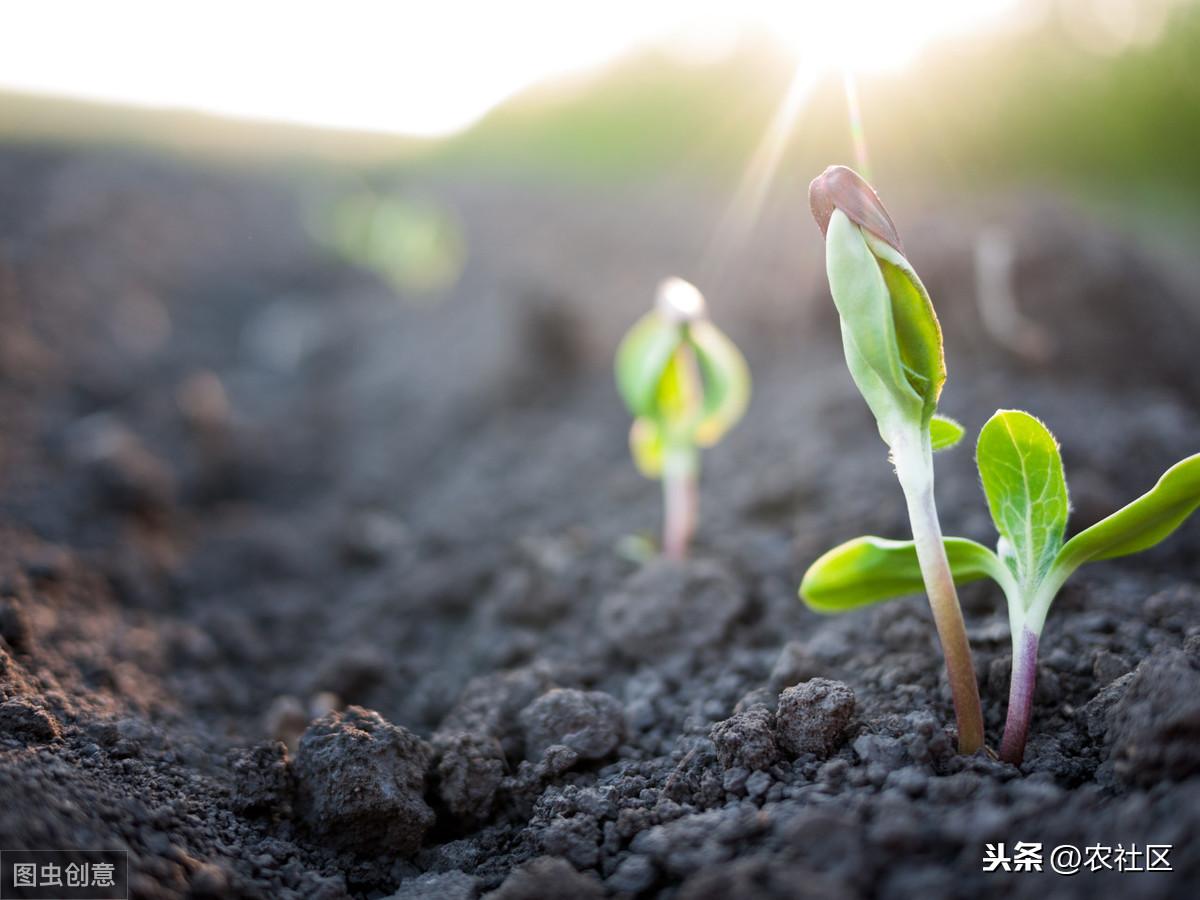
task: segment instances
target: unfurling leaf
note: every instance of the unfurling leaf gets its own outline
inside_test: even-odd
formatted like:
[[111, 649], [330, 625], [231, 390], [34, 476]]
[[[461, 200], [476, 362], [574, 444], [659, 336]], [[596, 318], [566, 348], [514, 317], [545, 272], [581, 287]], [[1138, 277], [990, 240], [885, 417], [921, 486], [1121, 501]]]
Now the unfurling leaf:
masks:
[[883, 274], [860, 229], [836, 209], [829, 222], [826, 257], [827, 273], [832, 295], [839, 313], [845, 354], [850, 373], [876, 419], [882, 434], [887, 441], [899, 426], [920, 421], [924, 403], [904, 373], [890, 296]]
[[[822, 613], [836, 613], [895, 598], [924, 593], [924, 584], [914, 543], [867, 536], [851, 540], [825, 553], [807, 570], [800, 587], [800, 595], [810, 608]], [[989, 576], [1003, 583], [1005, 575], [997, 558], [989, 549], [973, 541], [961, 538], [945, 538], [944, 545], [955, 583], [959, 586]]]
[[977, 463], [991, 515], [997, 529], [1012, 551], [1004, 553], [1004, 560], [1023, 589], [1028, 592], [1039, 584], [1053, 563], [1061, 545], [1069, 510], [1068, 494], [1057, 443], [1053, 436], [1041, 422], [1027, 413], [1013, 410], [1000, 410], [981, 429], [977, 447]]
[[890, 294], [898, 342], [905, 374], [914, 389], [924, 400], [926, 416], [933, 414], [946, 379], [943, 343], [941, 329], [929, 295], [912, 266], [898, 249], [870, 234], [865, 234], [868, 244], [878, 261]]
[[685, 337], [674, 350], [660, 373], [653, 407], [649, 417], [665, 431], [668, 440], [677, 436], [682, 437], [692, 430], [703, 414], [705, 390], [693, 351]]
[[858, 175], [843, 167], [832, 167], [810, 185], [810, 200], [814, 214], [826, 237], [826, 266], [831, 292], [840, 316], [844, 348], [851, 374], [876, 418], [883, 439], [891, 445], [902, 428], [913, 426], [925, 427], [935, 411], [946, 376], [940, 326], [927, 291], [902, 252], [896, 228], [875, 193]]
[[952, 418], [946, 416], [935, 414], [930, 421], [930, 439], [932, 452], [937, 452], [953, 448], [961, 441], [965, 434], [965, 430], [961, 424]]
[[680, 340], [678, 326], [665, 320], [654, 311], [640, 318], [626, 335], [619, 346], [616, 358], [616, 377], [618, 390], [633, 416], [653, 417], [655, 408], [655, 400], [661, 376]]
[[742, 417], [749, 402], [751, 379], [745, 360], [732, 341], [708, 321], [700, 321], [689, 326], [689, 334], [704, 385], [703, 417], [695, 429], [695, 442], [702, 447], [712, 446]]

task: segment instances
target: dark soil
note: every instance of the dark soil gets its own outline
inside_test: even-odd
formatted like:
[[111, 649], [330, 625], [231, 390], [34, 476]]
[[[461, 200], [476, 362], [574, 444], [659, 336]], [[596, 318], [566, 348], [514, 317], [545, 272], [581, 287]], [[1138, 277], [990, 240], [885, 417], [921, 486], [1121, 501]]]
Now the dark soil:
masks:
[[[709, 294], [715, 316], [746, 349], [757, 383], [748, 417], [706, 460], [696, 559], [683, 566], [631, 561], [623, 537], [657, 528], [659, 497], [626, 457], [627, 420], [611, 385], [610, 352], [664, 273], [692, 274], [721, 210], [682, 189], [601, 193], [492, 183], [426, 183], [463, 221], [470, 261], [455, 291], [437, 303], [402, 296], [311, 243], [302, 225], [309, 182], [104, 155], [9, 149], [0, 165], [0, 848], [129, 849], [133, 897], [418, 898], [1196, 897], [1200, 877], [1200, 521], [1146, 555], [1086, 569], [1059, 596], [1044, 636], [1031, 741], [1023, 768], [955, 754], [949, 696], [928, 610], [920, 597], [833, 619], [806, 612], [794, 593], [805, 566], [830, 545], [863, 532], [904, 536], [903, 502], [872, 424], [844, 369], [803, 196], [780, 197], [752, 245]], [[1079, 529], [1147, 489], [1170, 463], [1200, 447], [1194, 281], [1061, 207], [992, 211], [1017, 236], [1017, 290], [1027, 316], [1051, 329], [1057, 355], [1017, 357], [981, 329], [970, 264], [974, 218], [945, 203], [937, 216], [897, 215], [910, 253], [932, 290], [946, 328], [951, 375], [942, 407], [975, 431], [996, 407], [1022, 407], [1042, 417], [1061, 439]], [[985, 842], [1092, 845], [1172, 844], [1173, 873], [983, 873]], [[963, 591], [991, 744], [997, 744], [1006, 704], [1009, 637], [999, 594], [984, 585]], [[994, 541], [967, 447], [938, 457], [939, 498], [947, 531]]]

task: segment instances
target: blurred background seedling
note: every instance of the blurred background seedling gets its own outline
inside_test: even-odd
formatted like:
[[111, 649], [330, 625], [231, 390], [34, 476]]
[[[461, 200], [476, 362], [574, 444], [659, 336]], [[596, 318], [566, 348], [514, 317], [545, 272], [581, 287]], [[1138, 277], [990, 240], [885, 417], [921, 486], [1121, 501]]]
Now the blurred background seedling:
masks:
[[662, 552], [668, 559], [684, 559], [697, 524], [700, 449], [715, 445], [742, 416], [750, 398], [750, 377], [746, 362], [734, 344], [708, 320], [705, 299], [696, 287], [680, 278], [668, 278], [659, 285], [654, 309], [639, 320], [623, 338], [616, 357], [616, 384], [634, 420], [628, 437], [634, 462], [645, 477], [662, 480], [664, 501]]
[[320, 197], [311, 203], [306, 222], [309, 232], [317, 242], [331, 250], [340, 258], [375, 273], [390, 287], [406, 299], [418, 302], [431, 302], [456, 283], [465, 265], [466, 247], [460, 223], [450, 208], [430, 195], [393, 190], [375, 190], [365, 185], [356, 185]]

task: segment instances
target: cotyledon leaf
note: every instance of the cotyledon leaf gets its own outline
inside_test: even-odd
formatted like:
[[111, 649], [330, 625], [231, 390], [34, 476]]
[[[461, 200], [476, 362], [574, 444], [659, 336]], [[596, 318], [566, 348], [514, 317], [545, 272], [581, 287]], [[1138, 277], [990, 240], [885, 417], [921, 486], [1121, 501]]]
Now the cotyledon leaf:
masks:
[[[924, 593], [925, 588], [914, 543], [869, 536], [863, 536], [839, 545], [821, 556], [807, 571], [800, 586], [800, 595], [808, 606], [818, 612], [836, 613], [895, 598]], [[1004, 587], [1008, 577], [998, 559], [987, 547], [967, 539], [950, 537], [943, 540], [955, 582], [958, 586], [990, 576]]]
[[924, 408], [924, 398], [914, 390], [905, 372], [897, 336], [890, 294], [877, 258], [871, 250], [862, 230], [837, 209], [830, 218], [826, 238], [826, 267], [831, 293], [839, 313], [848, 367], [859, 389], [882, 428], [895, 421], [919, 421]]
[[677, 346], [661, 371], [654, 396], [652, 410], [644, 416], [652, 419], [665, 431], [664, 440], [673, 440], [688, 439], [703, 415], [704, 386], [694, 350], [686, 340]]
[[621, 342], [617, 352], [615, 370], [618, 390], [633, 416], [650, 416], [654, 414], [655, 398], [661, 376], [681, 340], [680, 325], [665, 320], [658, 312], [651, 312], [639, 319]]
[[704, 385], [703, 418], [695, 429], [695, 441], [701, 446], [710, 446], [718, 441], [742, 416], [748, 404], [751, 386], [749, 370], [744, 358], [732, 341], [708, 321], [699, 321], [689, 325], [689, 338], [697, 359]]
[[1177, 463], [1165, 472], [1152, 489], [1123, 508], [1073, 537], [1057, 554], [1054, 566], [1065, 568], [1067, 574], [1086, 562], [1115, 558], [1148, 549], [1166, 538], [1200, 506], [1200, 454], [1195, 454]]
[[1068, 494], [1057, 443], [1046, 427], [1030, 414], [1014, 410], [1001, 410], [991, 417], [980, 432], [977, 447], [977, 463], [990, 511], [997, 530], [1012, 549], [1003, 558], [1027, 593], [1040, 582], [1053, 563], [1061, 545], [1069, 511]]
[[927, 291], [909, 262], [895, 247], [869, 233], [864, 233], [868, 246], [877, 259], [890, 295], [897, 340], [905, 373], [913, 388], [923, 399], [925, 413], [931, 415], [936, 407], [946, 377], [942, 333], [932, 302]]

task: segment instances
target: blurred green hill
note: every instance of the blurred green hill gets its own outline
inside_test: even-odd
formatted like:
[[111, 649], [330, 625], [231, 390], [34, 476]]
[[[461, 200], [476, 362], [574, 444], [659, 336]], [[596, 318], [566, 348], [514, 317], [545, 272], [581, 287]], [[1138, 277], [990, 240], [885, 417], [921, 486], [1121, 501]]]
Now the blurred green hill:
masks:
[[[1200, 202], [1200, 5], [1190, 4], [1175, 10], [1158, 42], [1109, 57], [1079, 48], [1061, 19], [1051, 18], [1035, 28], [1010, 34], [961, 39], [937, 47], [904, 73], [861, 77], [858, 86], [867, 141], [876, 174], [936, 179], [955, 189], [1044, 181], [1109, 198], [1192, 208]], [[794, 68], [790, 57], [765, 42], [751, 42], [729, 59], [709, 67], [686, 67], [651, 52], [624, 60], [598, 77], [565, 86], [534, 89], [499, 107], [469, 131], [449, 141], [434, 153], [435, 164], [534, 177], [551, 175], [598, 181], [662, 176], [734, 178], [742, 171], [785, 93]], [[796, 122], [782, 170], [815, 171], [832, 160], [853, 161], [849, 124], [841, 77], [829, 76], [820, 82]]]

